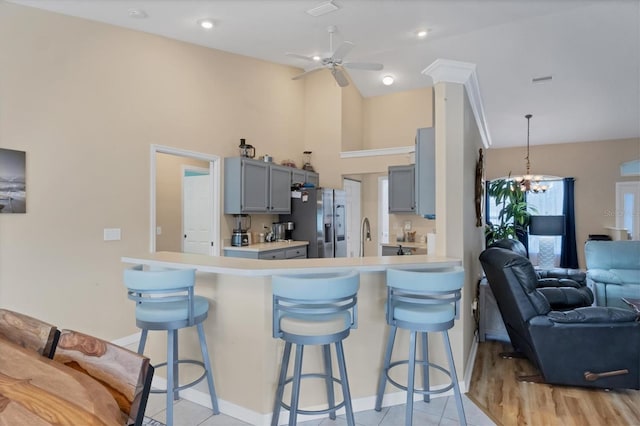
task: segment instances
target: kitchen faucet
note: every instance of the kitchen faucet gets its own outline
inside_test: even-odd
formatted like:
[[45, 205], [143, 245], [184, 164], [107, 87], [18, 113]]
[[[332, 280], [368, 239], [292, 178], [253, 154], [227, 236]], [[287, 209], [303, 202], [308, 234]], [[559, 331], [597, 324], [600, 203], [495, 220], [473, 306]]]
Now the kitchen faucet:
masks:
[[369, 219], [365, 216], [362, 221], [361, 230], [360, 240], [361, 242], [360, 253], [360, 257], [364, 257], [364, 245], [365, 237], [367, 241], [371, 241], [371, 232]]

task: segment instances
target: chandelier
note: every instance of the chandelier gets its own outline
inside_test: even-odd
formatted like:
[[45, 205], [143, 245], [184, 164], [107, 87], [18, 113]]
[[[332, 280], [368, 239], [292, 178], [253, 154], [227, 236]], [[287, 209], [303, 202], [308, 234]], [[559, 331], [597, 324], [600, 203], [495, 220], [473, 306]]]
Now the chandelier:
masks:
[[530, 121], [532, 114], [528, 114], [524, 116], [527, 120], [527, 143], [526, 166], [526, 174], [521, 176], [514, 177], [514, 180], [520, 185], [520, 189], [525, 192], [544, 193], [550, 186], [541, 183], [543, 176], [539, 175], [532, 175], [530, 172], [529, 147]]

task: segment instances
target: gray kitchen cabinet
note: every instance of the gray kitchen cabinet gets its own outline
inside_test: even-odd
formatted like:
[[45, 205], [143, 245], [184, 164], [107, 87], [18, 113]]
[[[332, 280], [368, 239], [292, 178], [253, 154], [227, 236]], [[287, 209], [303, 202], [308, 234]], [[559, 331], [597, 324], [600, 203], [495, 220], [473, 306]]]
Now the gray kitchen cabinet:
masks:
[[428, 219], [435, 219], [435, 131], [433, 127], [431, 128], [422, 128], [417, 130], [415, 158], [416, 163], [415, 175], [416, 213]]
[[290, 168], [243, 157], [229, 157], [225, 159], [224, 182], [224, 214], [290, 213]]
[[268, 212], [275, 214], [287, 214], [291, 212], [291, 168], [286, 166], [281, 166], [273, 164], [269, 164], [269, 205]]
[[259, 251], [228, 250], [224, 250], [224, 255], [228, 257], [233, 257], [253, 259], [273, 260], [292, 259], [298, 259], [307, 258], [307, 246], [300, 246], [300, 247], [276, 249], [275, 250]]
[[406, 165], [402, 166], [389, 166], [388, 171], [389, 213], [415, 213], [416, 204], [415, 203], [415, 165]]
[[319, 187], [319, 174], [315, 172], [309, 171], [305, 171], [306, 181], [308, 183], [312, 183], [315, 187]]
[[317, 187], [319, 186], [319, 177], [318, 173], [313, 172], [300, 169], [292, 169], [291, 178], [291, 184], [310, 183]]
[[306, 182], [306, 174], [305, 170], [299, 169], [294, 169], [296, 168], [292, 169], [291, 178], [291, 184], [301, 184], [305, 182]]

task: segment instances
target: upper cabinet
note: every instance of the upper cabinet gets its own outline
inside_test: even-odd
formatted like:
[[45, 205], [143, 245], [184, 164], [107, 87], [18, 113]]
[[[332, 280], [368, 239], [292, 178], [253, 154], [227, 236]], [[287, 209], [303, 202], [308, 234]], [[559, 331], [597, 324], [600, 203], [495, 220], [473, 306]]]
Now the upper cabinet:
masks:
[[435, 128], [418, 128], [416, 139], [415, 163], [415, 179], [416, 213], [428, 219], [435, 219]]
[[415, 196], [415, 165], [407, 165], [405, 166], [390, 166], [388, 169], [388, 185], [389, 213], [415, 213], [416, 209]]
[[291, 187], [295, 184], [299, 184], [310, 183], [317, 187], [319, 186], [319, 174], [311, 171], [301, 169], [293, 168], [291, 174]]
[[259, 213], [272, 214], [290, 213], [290, 198], [291, 168], [261, 161], [242, 157], [231, 157], [225, 158], [224, 183], [224, 214], [255, 214]]

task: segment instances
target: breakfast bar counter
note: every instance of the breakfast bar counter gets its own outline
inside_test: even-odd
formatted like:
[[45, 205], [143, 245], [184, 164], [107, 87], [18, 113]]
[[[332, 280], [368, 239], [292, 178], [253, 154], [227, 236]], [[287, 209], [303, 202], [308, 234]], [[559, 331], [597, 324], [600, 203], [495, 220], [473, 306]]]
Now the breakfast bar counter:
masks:
[[[209, 299], [211, 304], [210, 314], [204, 324], [221, 411], [255, 425], [269, 424], [277, 382], [278, 367], [283, 348], [282, 341], [272, 338], [272, 300], [271, 279], [272, 275], [284, 275], [355, 270], [360, 272], [360, 288], [358, 294], [358, 326], [345, 341], [345, 354], [355, 411], [372, 409], [388, 330], [385, 319], [386, 281], [385, 271], [389, 268], [439, 268], [460, 265], [460, 260], [432, 255], [274, 260], [261, 260], [168, 252], [158, 252], [122, 257], [124, 263], [173, 268], [196, 268], [196, 293]], [[155, 364], [166, 360], [165, 333], [150, 333], [146, 353]], [[192, 330], [185, 330], [180, 339], [180, 351], [186, 358], [199, 359], [198, 336], [187, 334]], [[323, 386], [312, 384], [313, 389], [306, 390], [300, 406], [311, 409], [322, 405], [326, 398]], [[462, 366], [462, 326], [457, 324], [450, 332], [456, 365]], [[446, 363], [441, 341], [437, 338], [430, 346], [434, 362]], [[398, 350], [394, 357], [407, 359], [408, 336], [398, 332]], [[305, 360], [318, 370], [322, 369], [322, 356], [311, 348], [305, 354]], [[404, 391], [385, 396], [384, 405], [404, 403]], [[190, 394], [189, 399], [207, 405], [206, 386], [201, 394]], [[431, 382], [438, 384], [437, 374]], [[163, 376], [165, 372], [161, 370], [155, 375]], [[394, 392], [390, 386], [386, 392]]]

